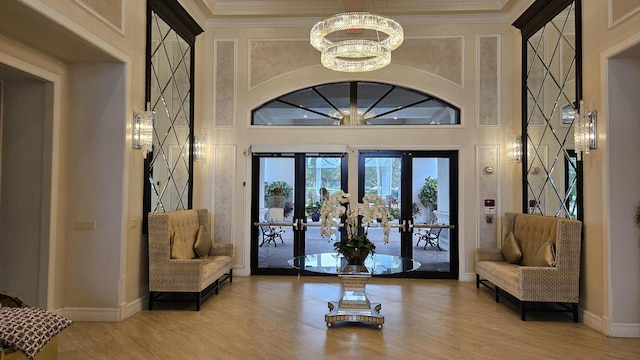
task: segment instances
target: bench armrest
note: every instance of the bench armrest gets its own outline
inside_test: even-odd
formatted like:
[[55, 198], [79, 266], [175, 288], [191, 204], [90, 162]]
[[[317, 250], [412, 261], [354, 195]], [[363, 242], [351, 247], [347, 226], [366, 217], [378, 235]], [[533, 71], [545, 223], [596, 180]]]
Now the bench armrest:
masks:
[[501, 249], [493, 248], [476, 248], [476, 262], [483, 261], [505, 261], [505, 260], [502, 254]]
[[209, 254], [211, 256], [228, 256], [232, 257], [233, 255], [233, 244], [229, 243], [213, 243]]
[[520, 269], [520, 274], [519, 279], [522, 290], [522, 300], [531, 301], [559, 302], [578, 303], [579, 294], [579, 273], [573, 273], [561, 270], [556, 267], [544, 267], [522, 266]]

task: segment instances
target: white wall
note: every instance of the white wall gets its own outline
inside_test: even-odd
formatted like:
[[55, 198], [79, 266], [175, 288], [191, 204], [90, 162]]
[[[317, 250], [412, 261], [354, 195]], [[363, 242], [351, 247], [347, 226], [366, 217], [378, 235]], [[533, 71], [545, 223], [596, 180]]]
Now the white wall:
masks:
[[[122, 168], [124, 156], [125, 134], [124, 112], [126, 100], [125, 69], [124, 64], [94, 63], [74, 64], [70, 70], [70, 96], [74, 104], [70, 112], [69, 123], [69, 135], [65, 145], [69, 160], [68, 177], [70, 193], [67, 211], [71, 221], [67, 236], [65, 275], [65, 306], [71, 308], [94, 308], [117, 309], [119, 305], [121, 268], [125, 259], [121, 258], [124, 187]], [[77, 222], [95, 222], [95, 230], [78, 229]]]
[[[608, 252], [610, 259], [610, 289], [611, 297], [608, 311], [612, 329], [609, 331], [619, 335], [640, 336], [640, 263], [640, 231], [633, 220], [640, 203], [640, 196], [636, 179], [640, 179], [640, 166], [630, 166], [629, 161], [634, 161], [640, 153], [640, 116], [640, 105], [635, 96], [640, 93], [640, 57], [634, 58], [615, 58], [608, 61], [608, 109], [607, 120], [608, 136], [616, 141], [609, 142], [609, 164], [608, 168], [609, 184], [610, 240]], [[636, 325], [635, 331], [626, 327]]]
[[39, 296], [40, 268], [47, 269], [48, 253], [41, 254], [41, 246], [47, 244], [49, 225], [48, 221], [50, 190], [45, 184], [45, 171], [49, 165], [44, 163], [45, 155], [45, 144], [50, 143], [51, 133], [45, 132], [45, 107], [47, 94], [44, 82], [25, 76], [22, 80], [16, 79], [4, 81], [2, 120], [2, 148], [0, 152], [2, 168], [0, 200], [0, 283], [3, 290], [20, 295], [29, 305], [46, 307], [46, 297]]

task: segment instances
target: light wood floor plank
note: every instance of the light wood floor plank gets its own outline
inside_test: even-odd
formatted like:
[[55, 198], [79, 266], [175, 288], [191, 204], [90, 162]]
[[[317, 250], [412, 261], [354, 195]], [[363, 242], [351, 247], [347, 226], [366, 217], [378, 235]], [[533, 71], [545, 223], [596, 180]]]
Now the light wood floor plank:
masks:
[[340, 299], [341, 293], [339, 279], [332, 277], [253, 276], [249, 277], [235, 277], [233, 283], [225, 283], [218, 296], [213, 296], [204, 303], [200, 312], [193, 311], [193, 304], [158, 304], [157, 310], [141, 312], [122, 322], [116, 323], [76, 322], [59, 335], [59, 360], [110, 359], [344, 359], [348, 358], [391, 359], [640, 359], [640, 339], [609, 338], [581, 323], [574, 324], [569, 315], [560, 313], [530, 313], [526, 322], [522, 322], [516, 308], [507, 302], [495, 304], [493, 295], [485, 288], [476, 289], [474, 284], [448, 280], [394, 279], [373, 278], [367, 287], [367, 293], [371, 301], [381, 303], [385, 322], [382, 331], [366, 325], [347, 323], [328, 329], [324, 321], [328, 301]]

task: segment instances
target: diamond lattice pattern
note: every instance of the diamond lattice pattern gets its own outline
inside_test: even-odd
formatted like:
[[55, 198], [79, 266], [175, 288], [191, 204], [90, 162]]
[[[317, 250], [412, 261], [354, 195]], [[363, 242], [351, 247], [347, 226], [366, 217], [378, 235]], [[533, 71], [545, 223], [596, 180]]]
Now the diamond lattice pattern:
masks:
[[191, 46], [154, 13], [152, 17], [151, 85], [151, 105], [156, 114], [156, 121], [154, 125], [153, 152], [149, 170], [151, 189], [151, 212], [173, 211], [188, 208], [190, 176], [190, 164], [189, 149], [190, 139], [191, 85], [190, 81], [191, 67]]
[[574, 9], [573, 3], [526, 41], [528, 62], [527, 77], [527, 186], [530, 211], [547, 215], [576, 218], [576, 191], [577, 187], [576, 168], [577, 164], [571, 148], [573, 147], [573, 119], [562, 119], [562, 108], [576, 103], [576, 59]]

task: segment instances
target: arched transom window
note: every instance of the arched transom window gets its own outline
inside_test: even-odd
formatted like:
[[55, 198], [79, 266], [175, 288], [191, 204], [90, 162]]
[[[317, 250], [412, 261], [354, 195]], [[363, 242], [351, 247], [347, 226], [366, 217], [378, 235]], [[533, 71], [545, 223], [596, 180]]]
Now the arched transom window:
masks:
[[349, 126], [372, 125], [443, 125], [460, 124], [460, 109], [433, 96], [410, 89], [389, 84], [353, 81], [347, 82], [324, 84], [303, 89], [281, 96], [262, 105], [252, 112], [252, 125], [289, 126], [326, 126], [345, 125]]

